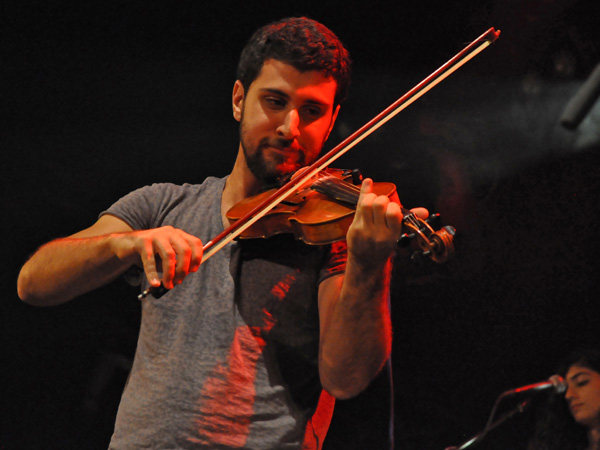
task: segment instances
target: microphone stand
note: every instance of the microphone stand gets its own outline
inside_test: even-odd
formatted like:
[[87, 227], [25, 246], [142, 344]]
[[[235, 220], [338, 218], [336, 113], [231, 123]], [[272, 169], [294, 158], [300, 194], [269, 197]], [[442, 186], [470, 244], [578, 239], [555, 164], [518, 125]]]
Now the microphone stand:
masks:
[[482, 441], [487, 434], [492, 430], [506, 421], [510, 418], [519, 413], [523, 413], [529, 407], [531, 403], [531, 399], [527, 399], [512, 409], [507, 412], [494, 422], [490, 424], [486, 425], [483, 431], [463, 443], [459, 447], [454, 446], [448, 447], [444, 450], [463, 450], [473, 446], [477, 444]]

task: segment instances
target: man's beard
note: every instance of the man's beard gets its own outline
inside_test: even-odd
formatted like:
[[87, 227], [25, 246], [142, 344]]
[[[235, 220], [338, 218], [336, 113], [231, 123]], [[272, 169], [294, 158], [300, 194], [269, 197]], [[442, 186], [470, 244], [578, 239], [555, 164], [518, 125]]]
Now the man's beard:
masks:
[[[247, 166], [253, 175], [267, 186], [279, 184], [284, 177], [294, 172], [306, 164], [304, 150], [294, 145], [293, 141], [280, 138], [272, 140], [266, 137], [261, 139], [256, 148], [252, 148], [251, 144], [246, 141], [245, 137], [243, 115], [240, 125], [240, 140]], [[293, 151], [297, 158], [296, 160], [291, 160], [284, 155], [277, 152], [271, 152], [272, 157], [268, 161], [265, 157], [265, 149], [271, 147], [281, 150], [286, 150]]]

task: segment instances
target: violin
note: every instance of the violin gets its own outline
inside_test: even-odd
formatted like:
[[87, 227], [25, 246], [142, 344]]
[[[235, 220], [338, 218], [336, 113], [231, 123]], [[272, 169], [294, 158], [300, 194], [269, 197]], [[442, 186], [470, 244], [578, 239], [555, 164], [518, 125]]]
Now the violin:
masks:
[[[263, 222], [263, 226], [279, 221], [286, 215], [284, 211], [288, 206], [283, 201], [291, 202], [295, 195], [299, 195], [303, 188], [314, 178], [327, 168], [336, 160], [415, 101], [496, 41], [501, 31], [490, 28], [435, 71], [331, 150], [322, 156], [304, 170], [301, 176], [294, 178], [276, 190], [261, 194], [258, 202], [230, 226], [203, 246], [203, 263], [230, 242], [244, 234], [252, 233], [250, 229], [272, 210], [279, 210], [280, 214], [274, 214]], [[415, 241], [422, 252], [435, 261], [444, 262], [453, 252], [452, 239], [454, 232], [451, 226], [435, 232], [427, 222], [421, 220], [409, 211], [404, 210], [405, 218], [402, 223], [412, 231], [405, 236], [410, 240], [412, 235], [419, 238]], [[156, 299], [165, 293], [167, 288], [161, 287], [149, 287], [137, 297], [141, 300], [151, 293]], [[296, 220], [290, 221], [291, 227], [295, 226]], [[344, 189], [351, 190], [348, 185], [344, 183]], [[256, 229], [260, 230], [261, 224]]]
[[[324, 245], [344, 239], [353, 219], [360, 193], [360, 184], [363, 178], [358, 171], [327, 168], [299, 187], [272, 209], [258, 221], [238, 235], [238, 239], [265, 238], [284, 233], [291, 233], [298, 239], [310, 245]], [[437, 231], [432, 230], [431, 222], [440, 216], [434, 215], [427, 220], [422, 220], [408, 209], [402, 208], [403, 224], [409, 231], [401, 236], [399, 244], [403, 246], [412, 245], [414, 251], [412, 257], [426, 256], [438, 263], [446, 262], [454, 253], [453, 238], [456, 230], [451, 226], [446, 226]], [[235, 205], [225, 214], [233, 224], [244, 217], [265, 199], [273, 194], [274, 189], [245, 199]], [[372, 191], [378, 195], [384, 195], [391, 198], [396, 192], [396, 185], [388, 182], [374, 182]]]

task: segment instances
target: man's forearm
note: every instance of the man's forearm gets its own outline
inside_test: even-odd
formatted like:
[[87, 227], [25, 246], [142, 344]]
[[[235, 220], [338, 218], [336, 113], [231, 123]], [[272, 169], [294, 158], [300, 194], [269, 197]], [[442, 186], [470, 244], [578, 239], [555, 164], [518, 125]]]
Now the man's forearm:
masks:
[[63, 303], [112, 281], [131, 266], [131, 262], [120, 260], [112, 250], [111, 240], [115, 237], [111, 235], [84, 238], [66, 238], [53, 241], [41, 247], [25, 264], [21, 270], [18, 280], [18, 295], [24, 302], [39, 306], [49, 306]]
[[336, 398], [350, 398], [362, 391], [379, 371], [391, 353], [391, 322], [388, 302], [390, 270], [391, 266], [389, 262], [383, 267], [375, 268], [363, 268], [349, 259], [338, 299], [332, 304], [328, 323], [324, 326], [321, 344], [320, 365], [322, 380]]

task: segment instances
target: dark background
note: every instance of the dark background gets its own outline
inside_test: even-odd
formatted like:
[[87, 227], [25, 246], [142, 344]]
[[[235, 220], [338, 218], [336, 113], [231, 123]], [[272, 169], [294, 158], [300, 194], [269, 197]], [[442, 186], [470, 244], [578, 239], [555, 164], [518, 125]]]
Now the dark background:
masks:
[[[402, 449], [440, 449], [460, 443], [483, 428], [496, 397], [506, 389], [547, 379], [567, 352], [579, 346], [598, 347], [598, 242], [600, 158], [600, 108], [597, 104], [574, 131], [560, 126], [558, 117], [600, 60], [599, 2], [578, 0], [518, 0], [389, 2], [177, 1], [36, 2], [4, 1], [0, 6], [1, 159], [2, 239], [0, 318], [0, 449], [104, 449], [108, 444], [116, 407], [136, 338], [139, 310], [135, 292], [121, 280], [58, 308], [34, 308], [19, 302], [15, 285], [20, 266], [39, 245], [91, 225], [101, 211], [130, 190], [154, 182], [200, 182], [208, 175], [224, 176], [231, 168], [237, 148], [237, 124], [231, 117], [230, 97], [239, 52], [252, 31], [273, 19], [306, 14], [329, 25], [351, 49], [355, 67], [351, 97], [341, 112], [327, 149], [331, 148], [493, 25], [503, 33], [496, 43], [338, 161], [337, 167], [360, 168], [365, 175], [396, 183], [405, 207], [426, 206], [458, 229], [455, 259], [443, 265], [397, 262], [393, 294], [396, 447]], [[481, 448], [521, 448], [532, 428], [535, 407], [495, 430]]]

